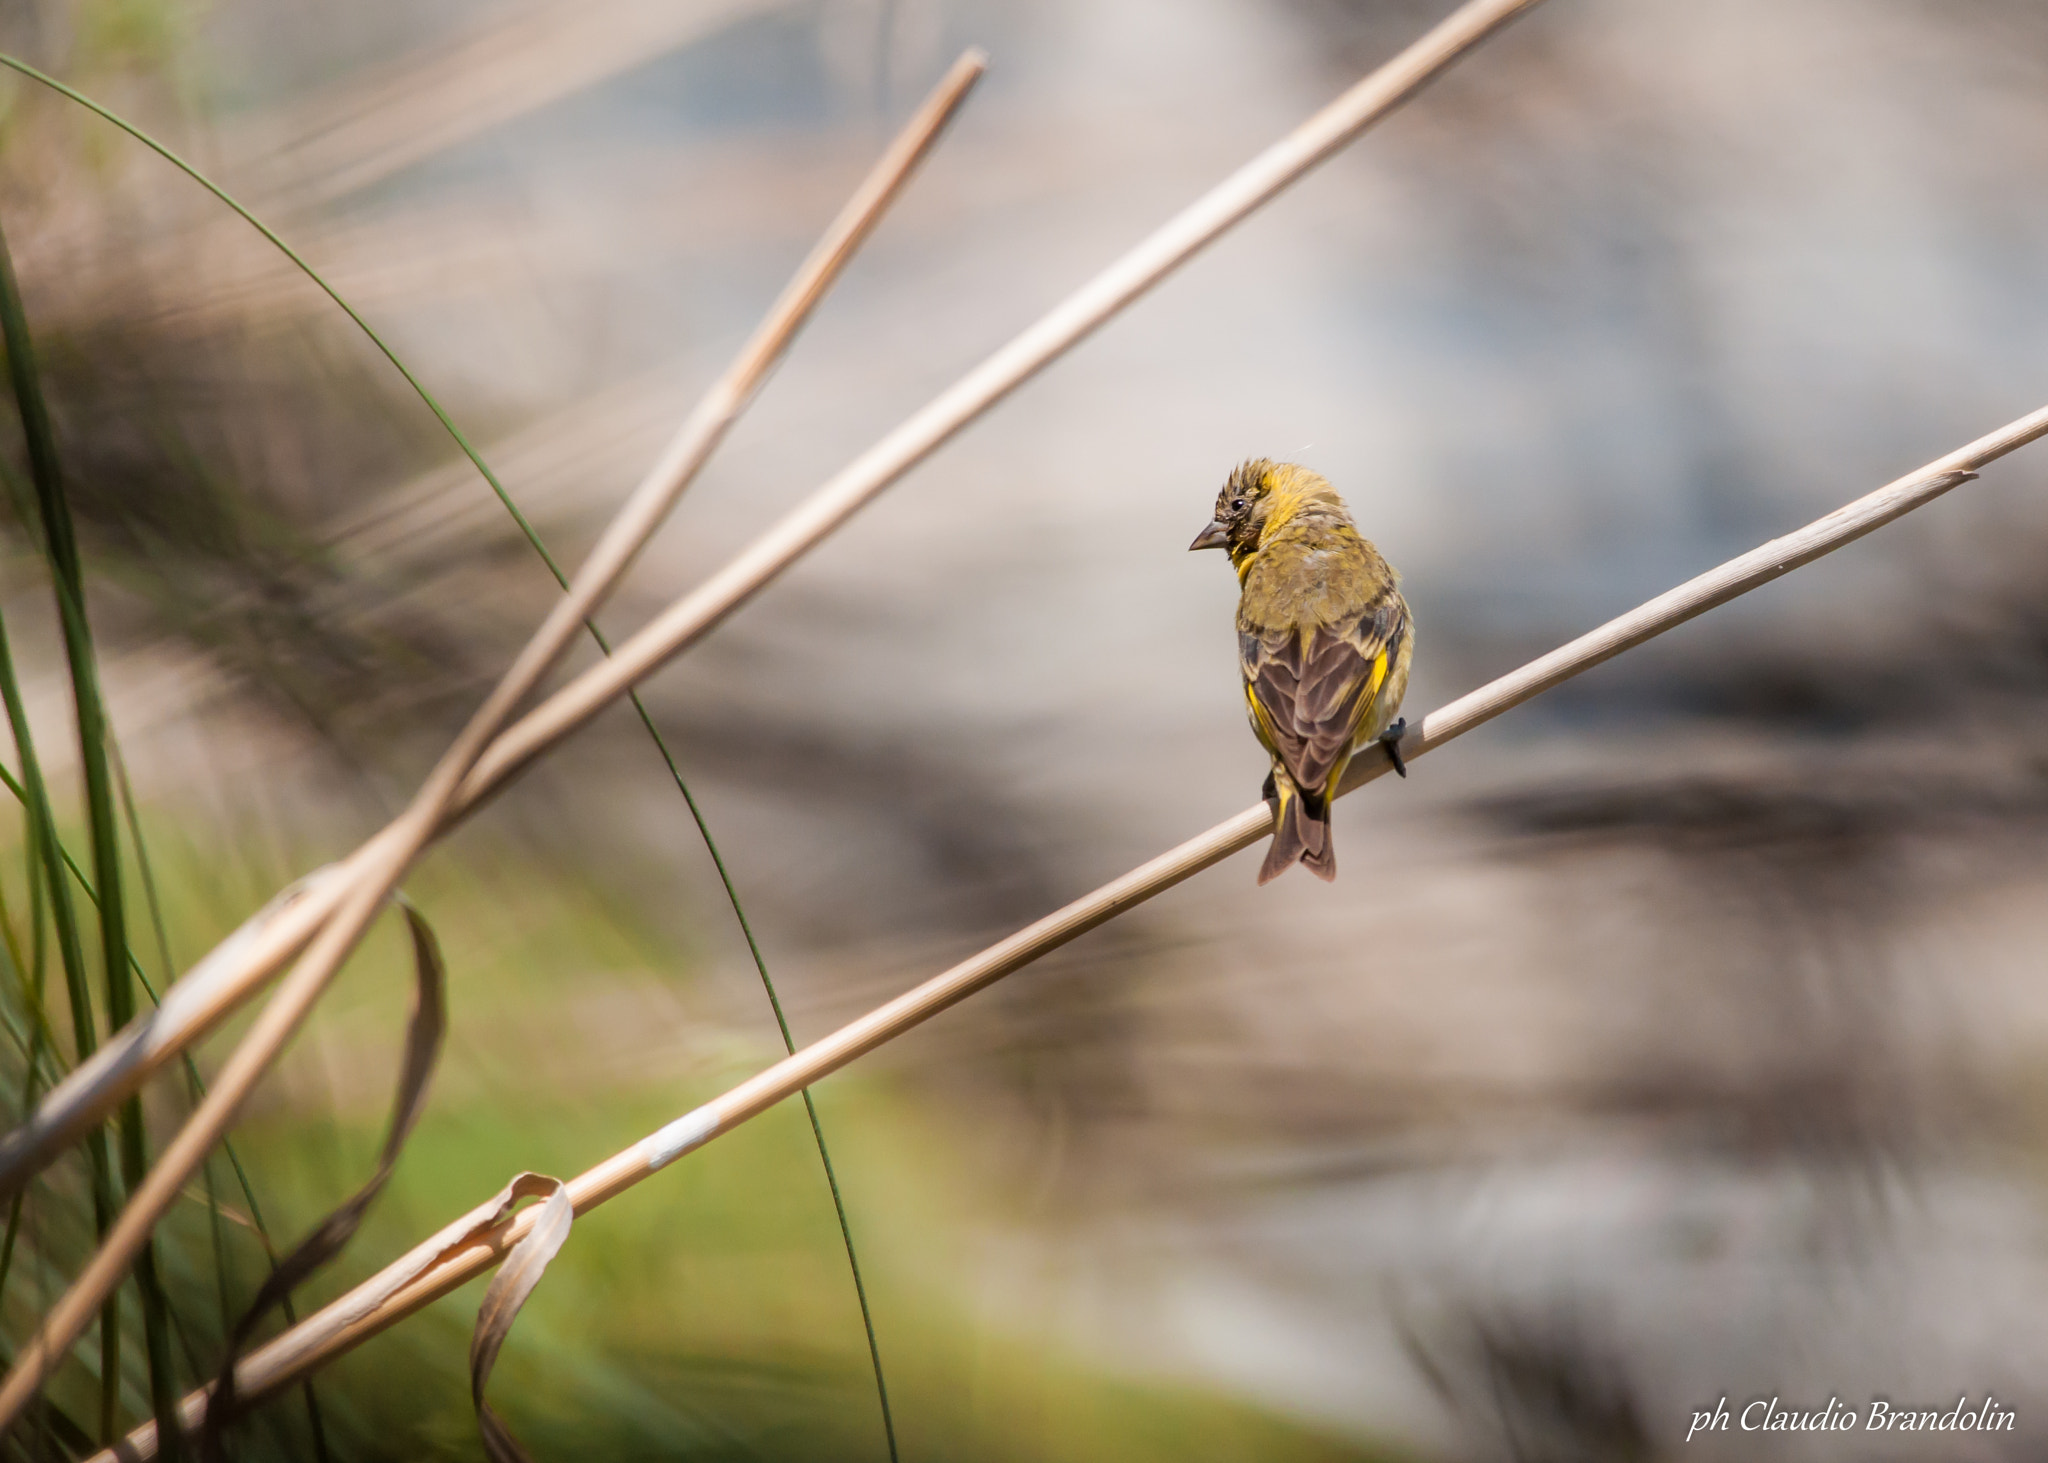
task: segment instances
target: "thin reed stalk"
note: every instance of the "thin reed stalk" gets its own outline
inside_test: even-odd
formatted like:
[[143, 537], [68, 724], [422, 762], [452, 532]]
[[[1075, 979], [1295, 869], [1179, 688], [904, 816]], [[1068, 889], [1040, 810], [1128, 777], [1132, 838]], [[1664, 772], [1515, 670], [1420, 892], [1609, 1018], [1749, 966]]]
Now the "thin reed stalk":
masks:
[[[916, 464], [1366, 128], [1393, 111], [1469, 50], [1539, 0], [1469, 0], [1444, 21], [1175, 216], [830, 480], [724, 569], [617, 648], [599, 670], [578, 677], [492, 741], [446, 806], [443, 832], [505, 785], [516, 773], [707, 632]], [[7, 1192], [134, 1086], [242, 1004], [326, 925], [349, 890], [386, 858], [395, 826], [310, 880], [294, 895], [246, 924], [183, 978], [152, 1019], [110, 1041], [106, 1055], [47, 1094], [31, 1120], [0, 1139], [0, 1195]]]
[[224, 1134], [250, 1092], [299, 1027], [414, 859], [443, 826], [450, 802], [469, 770], [519, 704], [532, 692], [609, 593], [767, 376], [771, 368], [934, 143], [987, 64], [979, 52], [969, 51], [956, 62], [862, 183], [724, 374], [714, 384], [615, 518], [543, 623], [435, 767], [405, 812], [350, 861], [355, 873], [289, 977], [217, 1074], [210, 1091], [139, 1183], [95, 1254], [19, 1356], [0, 1389], [0, 1430], [12, 1422], [139, 1255], [146, 1253], [154, 1226]]
[[[1272, 809], [1263, 801], [1097, 889], [788, 1057], [567, 1182], [567, 1193], [577, 1216], [630, 1189], [679, 1158], [1077, 937], [1252, 844], [1272, 830]], [[2048, 434], [2048, 406], [2023, 417], [1803, 527], [1706, 572], [1427, 715], [1400, 739], [1403, 759], [1412, 761], [1607, 660], [1858, 539], [1974, 478], [1978, 469]], [[529, 1208], [477, 1234], [441, 1234], [249, 1356], [237, 1372], [237, 1395], [250, 1400], [286, 1385], [495, 1266], [532, 1229], [537, 1211]], [[1386, 748], [1376, 746], [1356, 760], [1338, 795], [1346, 795], [1392, 770]], [[120, 1453], [102, 1453], [93, 1463], [156, 1457], [155, 1428], [149, 1424], [129, 1434]], [[205, 1418], [206, 1392], [185, 1397], [180, 1416], [188, 1432]]]
[[556, 693], [499, 737], [467, 777], [452, 807], [458, 816], [472, 809], [528, 764], [711, 630], [913, 467], [1152, 288], [1210, 243], [1412, 96], [1451, 63], [1538, 0], [1471, 0], [1420, 39], [1213, 188], [855, 460], [696, 590], [680, 599], [617, 648], [615, 654]]

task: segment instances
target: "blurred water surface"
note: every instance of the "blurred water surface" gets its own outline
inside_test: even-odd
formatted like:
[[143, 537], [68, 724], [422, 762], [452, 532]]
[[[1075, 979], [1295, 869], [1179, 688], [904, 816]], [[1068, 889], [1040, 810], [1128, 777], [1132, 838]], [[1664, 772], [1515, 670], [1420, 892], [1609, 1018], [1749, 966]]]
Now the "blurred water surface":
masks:
[[[1254, 885], [1237, 858], [944, 1017], [844, 1078], [848, 1198], [892, 1296], [939, 1296], [975, 1337], [1049, 1339], [1106, 1375], [1233, 1398], [1332, 1438], [1441, 1458], [1661, 1458], [1716, 1399], [1935, 1405], [1991, 1393], [2019, 1415], [2014, 1435], [1772, 1438], [1786, 1456], [2024, 1457], [2048, 1442], [2048, 1237], [2038, 1065], [2048, 1033], [2047, 471], [2023, 453], [1911, 519], [1598, 671], [1344, 805], [1339, 882]], [[2031, 1], [1551, 0], [963, 435], [647, 689], [734, 867], [802, 1039], [1248, 804], [1264, 771], [1235, 688], [1231, 575], [1184, 550], [1230, 465], [1263, 454], [1325, 471], [1405, 578], [1421, 631], [1411, 715], [2041, 404], [2048, 379], [2048, 17]], [[573, 562], [922, 90], [968, 42], [992, 51], [989, 79], [603, 618], [618, 633], [700, 578], [856, 453], [1145, 232], [1446, 10], [1414, 0], [897, 0], [328, 6], [224, 0], [124, 40], [83, 3], [14, 18], [9, 40], [177, 136], [304, 250], [450, 404], [564, 561]], [[483, 486], [316, 291], [160, 164], [15, 87], [8, 219], [104, 580], [115, 714], [154, 815], [237, 852], [226, 922], [392, 808], [555, 591]], [[536, 1051], [564, 1094], [539, 1127], [571, 1168], [638, 1134], [600, 1103], [620, 1024], [656, 1088], [766, 1061], [772, 1027], [694, 831], [634, 723], [608, 716], [457, 839], [456, 868], [607, 891], [590, 909], [684, 995], [619, 997], [563, 968], [450, 1053], [448, 1088], [498, 1094]], [[278, 1113], [346, 1109], [352, 1059], [280, 1089]], [[393, 1243], [444, 1218], [402, 1172]], [[1753, 1439], [1716, 1435], [1690, 1447], [1753, 1457]]]

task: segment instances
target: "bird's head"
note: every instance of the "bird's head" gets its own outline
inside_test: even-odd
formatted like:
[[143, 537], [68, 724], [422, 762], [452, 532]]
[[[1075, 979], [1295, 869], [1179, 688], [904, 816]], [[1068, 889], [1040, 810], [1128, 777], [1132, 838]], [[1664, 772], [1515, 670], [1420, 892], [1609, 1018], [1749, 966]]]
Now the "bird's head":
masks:
[[1307, 498], [1336, 497], [1326, 481], [1316, 474], [1293, 464], [1278, 464], [1263, 458], [1244, 462], [1230, 474], [1218, 496], [1212, 522], [1194, 539], [1189, 549], [1226, 548], [1237, 563], [1256, 550], [1269, 523], [1283, 520]]
[[1217, 498], [1213, 519], [1190, 545], [1190, 551], [1214, 548], [1228, 549], [1234, 558], [1256, 546], [1270, 510], [1272, 493], [1271, 487], [1274, 465], [1269, 459], [1255, 459], [1242, 464], [1230, 474]]

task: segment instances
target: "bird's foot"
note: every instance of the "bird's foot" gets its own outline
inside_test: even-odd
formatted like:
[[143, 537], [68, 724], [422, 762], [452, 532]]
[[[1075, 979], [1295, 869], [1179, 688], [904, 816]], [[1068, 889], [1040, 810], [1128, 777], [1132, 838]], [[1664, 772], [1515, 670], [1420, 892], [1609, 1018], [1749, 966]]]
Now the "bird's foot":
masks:
[[1400, 742], [1406, 731], [1406, 718], [1400, 718], [1390, 725], [1380, 734], [1379, 739], [1385, 746], [1395, 772], [1404, 779], [1408, 776], [1405, 760], [1400, 749]]

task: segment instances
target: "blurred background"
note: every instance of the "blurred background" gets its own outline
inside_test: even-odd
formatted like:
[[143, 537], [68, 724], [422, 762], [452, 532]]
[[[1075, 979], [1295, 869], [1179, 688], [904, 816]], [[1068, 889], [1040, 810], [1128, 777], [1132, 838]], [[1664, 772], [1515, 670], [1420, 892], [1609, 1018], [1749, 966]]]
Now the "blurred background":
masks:
[[[2000, 1400], [2016, 1434], [1773, 1438], [1773, 1457], [2023, 1458], [2048, 1447], [2048, 578], [2048, 461], [2031, 448], [1903, 523], [1592, 673], [1343, 804], [1335, 886], [1298, 875], [1261, 890], [1241, 854], [820, 1086], [908, 1459], [1602, 1459], [1755, 1455], [1740, 1433], [1684, 1443], [1692, 1411], [1776, 1396], [1794, 1408]], [[801, 1042], [1252, 802], [1265, 766], [1240, 712], [1227, 567], [1184, 551], [1231, 465], [1262, 454], [1324, 471], [1405, 578], [1420, 630], [1411, 718], [1660, 591], [2042, 405], [2048, 379], [2048, 12], [2032, 0], [1550, 0], [975, 426], [644, 691], [724, 848]], [[981, 89], [602, 619], [622, 635], [1182, 204], [1448, 12], [1446, 0], [360, 0], [14, 0], [0, 40], [182, 148], [324, 271], [450, 408], [562, 561], [572, 566], [905, 115], [964, 45], [993, 55]], [[242, 221], [106, 123], [10, 74], [0, 86], [0, 198], [82, 523], [112, 714], [143, 812], [175, 967], [395, 811], [557, 591], [488, 489], [362, 335]], [[695, 829], [637, 721], [616, 711], [562, 749], [426, 861], [412, 889], [448, 950], [454, 1026], [431, 1109], [374, 1219], [308, 1304], [384, 1262], [525, 1167], [573, 1174], [780, 1053], [758, 980]], [[580, 1222], [499, 1366], [498, 1406], [540, 1457], [881, 1458], [884, 1449], [857, 1309], [803, 1115], [787, 1106]], [[294, 1239], [370, 1171], [387, 1104], [410, 976], [390, 930], [360, 956], [242, 1123], [238, 1146], [273, 1233]], [[336, 1457], [480, 1457], [462, 1375], [474, 1285], [320, 1376], [322, 1430]], [[197, 1199], [165, 1240], [194, 1373], [264, 1271], [251, 1234], [216, 1254]], [[70, 714], [47, 585], [10, 521], [3, 608], [60, 787]], [[48, 1231], [5, 1302], [18, 1340], [80, 1237], [82, 1169], [59, 1168], [29, 1211]], [[313, 1457], [305, 1401], [288, 1396], [242, 1429], [242, 1457]], [[185, 1102], [170, 1078], [151, 1097], [160, 1139]]]

